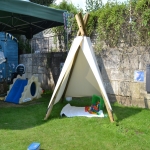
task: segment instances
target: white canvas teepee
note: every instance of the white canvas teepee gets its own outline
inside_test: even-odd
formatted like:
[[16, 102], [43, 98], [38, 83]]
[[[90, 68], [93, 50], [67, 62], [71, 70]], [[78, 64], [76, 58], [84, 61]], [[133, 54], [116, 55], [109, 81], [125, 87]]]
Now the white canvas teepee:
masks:
[[105, 90], [101, 75], [92, 46], [90, 38], [85, 36], [77, 36], [74, 40], [71, 47], [67, 57], [60, 75], [55, 88], [49, 104], [48, 107], [47, 113], [45, 117], [45, 119], [47, 119], [51, 112], [53, 105], [57, 103], [62, 97], [79, 97], [92, 96], [93, 94], [100, 95], [103, 97], [108, 113], [110, 120], [113, 121], [112, 110], [107, 94]]

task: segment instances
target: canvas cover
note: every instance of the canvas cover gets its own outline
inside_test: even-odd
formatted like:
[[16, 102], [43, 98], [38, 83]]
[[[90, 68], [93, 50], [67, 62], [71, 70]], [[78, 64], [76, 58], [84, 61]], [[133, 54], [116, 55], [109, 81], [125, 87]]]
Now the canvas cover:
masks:
[[0, 0], [0, 32], [7, 32], [13, 34], [18, 34], [25, 35], [28, 39], [32, 38], [33, 35], [38, 33], [46, 29], [54, 27], [63, 25], [64, 23], [63, 17], [63, 13], [67, 11], [64, 10], [56, 9], [41, 5], [29, 1], [21, 0]]

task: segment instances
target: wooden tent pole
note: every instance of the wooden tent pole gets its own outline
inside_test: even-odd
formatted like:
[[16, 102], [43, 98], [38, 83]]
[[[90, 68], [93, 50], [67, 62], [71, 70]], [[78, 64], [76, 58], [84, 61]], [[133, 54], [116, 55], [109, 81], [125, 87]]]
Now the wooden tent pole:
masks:
[[106, 109], [108, 113], [109, 118], [111, 122], [114, 122], [114, 120], [112, 112], [109, 107], [105, 98], [102, 92], [100, 93], [102, 93], [102, 97], [103, 97], [106, 108]]
[[[89, 17], [89, 13], [88, 13], [84, 16], [83, 20], [85, 28], [86, 27]], [[78, 29], [77, 36], [80, 36], [81, 34], [80, 29], [79, 31]]]
[[86, 34], [84, 23], [82, 16], [82, 15], [83, 14], [79, 13], [75, 15], [76, 20], [79, 28], [79, 30], [81, 34], [81, 36], [85, 36]]
[[54, 103], [54, 98], [56, 97], [54, 97], [52, 102], [48, 108], [46, 114], [46, 115], [44, 119], [44, 120], [48, 120], [47, 119], [51, 113]]

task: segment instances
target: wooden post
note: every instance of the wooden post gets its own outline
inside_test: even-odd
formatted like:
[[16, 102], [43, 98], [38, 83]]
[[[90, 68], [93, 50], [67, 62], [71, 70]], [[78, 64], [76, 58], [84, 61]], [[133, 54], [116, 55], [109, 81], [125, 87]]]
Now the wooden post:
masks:
[[[84, 17], [83, 20], [85, 28], [86, 27], [89, 17], [89, 16], [88, 12]], [[77, 35], [78, 36], [82, 35], [81, 34], [80, 30], [78, 30]]]
[[75, 15], [76, 20], [79, 28], [79, 30], [81, 34], [81, 36], [87, 35], [86, 34], [86, 33], [83, 19], [81, 13], [79, 13]]

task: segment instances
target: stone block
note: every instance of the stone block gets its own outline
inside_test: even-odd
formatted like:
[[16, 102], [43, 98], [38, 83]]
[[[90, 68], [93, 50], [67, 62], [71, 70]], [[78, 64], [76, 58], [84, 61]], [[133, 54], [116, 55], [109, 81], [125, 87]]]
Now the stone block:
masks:
[[107, 56], [107, 59], [104, 59], [103, 62], [106, 69], [114, 69], [118, 68], [118, 63], [119, 65], [120, 60], [118, 55], [114, 56], [112, 58], [109, 56]]
[[20, 58], [19, 56], [19, 63], [22, 64], [27, 65], [28, 57], [27, 57], [23, 55], [22, 54]]
[[134, 74], [135, 70], [131, 70], [130, 73], [130, 82], [135, 82], [134, 79]]
[[131, 90], [131, 95], [133, 99], [137, 99], [135, 98], [139, 99], [140, 97], [140, 83], [136, 83], [135, 82], [131, 83], [130, 90], [131, 88], [130, 92]]
[[132, 98], [132, 106], [134, 106], [142, 108], [146, 108], [145, 102], [144, 98], [139, 98], [141, 99], [136, 98]]
[[121, 69], [122, 68], [130, 69], [131, 65], [131, 61], [129, 56], [127, 55], [129, 54], [122, 54], [120, 57], [120, 64], [119, 64]]
[[131, 97], [125, 96], [116, 96], [116, 99], [119, 104], [126, 106], [132, 106], [132, 101]]
[[38, 70], [37, 73], [41, 74], [45, 74], [46, 72], [46, 71], [45, 67], [38, 66], [37, 69]]
[[112, 93], [109, 94], [112, 94], [119, 95], [119, 81], [111, 81], [111, 85], [110, 88], [112, 89]]
[[32, 73], [27, 73], [26, 75], [29, 80], [32, 76]]
[[30, 57], [28, 57], [27, 62], [27, 66], [32, 66], [32, 58]]
[[135, 55], [131, 54], [129, 55], [128, 56], [128, 63], [124, 63], [124, 66], [128, 65], [128, 68], [131, 69], [131, 68], [134, 69], [138, 69], [139, 67], [138, 61], [139, 62], [138, 58], [139, 60], [138, 55]]
[[145, 54], [142, 53], [139, 57], [139, 69], [141, 70], [145, 70], [147, 65], [148, 63], [149, 65], [150, 55], [149, 53], [143, 53]]
[[26, 66], [26, 72], [28, 73], [32, 73], [32, 66]]
[[144, 83], [140, 83], [140, 98], [143, 98], [147, 96], [148, 95], [146, 89], [146, 84]]
[[38, 67], [37, 66], [33, 66], [32, 68], [32, 72], [33, 74], [37, 74], [38, 72]]
[[39, 63], [38, 62], [39, 59], [35, 57], [33, 58], [32, 59], [32, 65], [35, 66]]
[[126, 81], [131, 81], [131, 70], [129, 69], [124, 69], [123, 72], [123, 80]]
[[107, 93], [109, 94], [113, 94], [114, 96], [114, 94], [118, 95], [119, 91], [118, 93], [119, 89], [119, 86], [118, 81], [111, 81], [111, 82], [107, 80], [104, 80], [104, 86], [105, 88]]
[[107, 80], [108, 81], [104, 80], [103, 84], [104, 82], [104, 86], [105, 88], [107, 93], [112, 94], [114, 94], [113, 91], [111, 83]]
[[137, 47], [128, 47], [126, 50], [127, 53], [130, 57], [130, 54], [137, 55]]
[[40, 66], [46, 66], [47, 62], [47, 59], [43, 57], [39, 57], [36, 61], [37, 61], [37, 64], [35, 65]]
[[123, 79], [123, 74], [118, 70], [111, 70], [110, 75], [110, 79], [113, 80], [119, 80]]
[[150, 100], [150, 93], [148, 94], [147, 95], [146, 93], [145, 98]]
[[110, 73], [111, 69], [107, 69], [107, 72], [106, 70], [103, 66], [101, 69], [101, 72], [103, 80], [110, 80]]
[[126, 96], [131, 96], [130, 82], [121, 81], [119, 87], [119, 94], [117, 95]]
[[116, 95], [107, 93], [109, 101], [111, 102], [109, 103], [113, 103], [117, 101], [117, 96]]
[[144, 101], [145, 105], [145, 109], [146, 108], [150, 109], [150, 99], [145, 98]]
[[144, 52], [146, 52], [146, 47], [142, 46], [138, 46], [140, 47], [136, 47], [137, 53], [137, 55], [140, 55]]
[[54, 81], [51, 75], [52, 74], [39, 74], [38, 78], [39, 76], [39, 82], [41, 83], [41, 87], [44, 89], [50, 90], [54, 90], [55, 86]]

